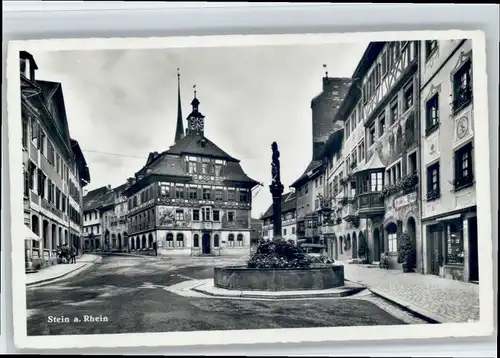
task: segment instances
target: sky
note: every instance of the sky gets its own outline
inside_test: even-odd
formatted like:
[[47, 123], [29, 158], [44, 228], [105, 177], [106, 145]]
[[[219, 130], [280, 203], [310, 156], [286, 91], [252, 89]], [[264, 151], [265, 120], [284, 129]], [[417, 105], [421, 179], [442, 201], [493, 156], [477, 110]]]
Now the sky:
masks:
[[269, 186], [271, 179], [271, 142], [277, 141], [281, 156], [281, 178], [286, 190], [304, 171], [312, 156], [312, 117], [310, 102], [322, 90], [323, 64], [327, 65], [329, 77], [351, 77], [368, 43], [361, 42], [320, 45], [164, 49], [59, 51], [32, 53], [38, 66], [36, 79], [61, 82], [64, 96], [71, 137], [78, 141], [84, 153], [90, 172], [91, 182], [85, 189], [90, 190], [106, 185], [117, 186], [122, 184], [145, 164], [149, 152], [167, 150], [174, 140], [177, 115], [177, 68], [180, 68], [182, 109], [184, 119], [191, 111], [191, 102], [195, 83], [201, 111], [205, 116], [205, 136], [233, 157], [239, 159], [246, 174], [265, 185], [254, 190], [252, 216], [258, 218], [272, 202]]

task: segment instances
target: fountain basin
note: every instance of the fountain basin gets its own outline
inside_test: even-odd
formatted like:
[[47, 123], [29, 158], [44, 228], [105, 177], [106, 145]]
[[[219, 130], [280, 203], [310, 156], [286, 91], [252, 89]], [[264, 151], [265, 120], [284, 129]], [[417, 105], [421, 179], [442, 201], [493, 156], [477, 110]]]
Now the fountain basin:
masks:
[[325, 264], [304, 268], [271, 269], [253, 268], [249, 268], [245, 266], [233, 266], [214, 268], [214, 283], [215, 287], [230, 290], [255, 291], [290, 291], [313, 290], [321, 290], [344, 286], [344, 267], [341, 265]]

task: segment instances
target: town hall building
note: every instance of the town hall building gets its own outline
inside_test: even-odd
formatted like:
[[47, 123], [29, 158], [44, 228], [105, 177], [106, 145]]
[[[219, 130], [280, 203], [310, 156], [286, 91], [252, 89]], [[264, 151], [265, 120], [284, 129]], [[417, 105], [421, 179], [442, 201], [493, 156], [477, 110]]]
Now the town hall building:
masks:
[[250, 250], [252, 191], [259, 183], [246, 175], [242, 168], [239, 160], [231, 156], [211, 141], [204, 135], [205, 117], [199, 110], [200, 101], [196, 97], [196, 90], [192, 103], [192, 111], [187, 118], [187, 127], [184, 131], [179, 88], [177, 124], [174, 144], [167, 150], [161, 153], [156, 152], [150, 153], [145, 166], [136, 173], [134, 178], [130, 179], [130, 185], [124, 193], [128, 198], [128, 244], [131, 250], [151, 249], [156, 241], [158, 250], [167, 255], [221, 255], [240, 254]]

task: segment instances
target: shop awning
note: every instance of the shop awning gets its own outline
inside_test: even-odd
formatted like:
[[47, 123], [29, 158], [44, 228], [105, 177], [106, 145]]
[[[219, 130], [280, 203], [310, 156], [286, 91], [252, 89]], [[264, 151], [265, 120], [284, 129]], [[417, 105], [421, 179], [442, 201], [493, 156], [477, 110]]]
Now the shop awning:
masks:
[[26, 241], [41, 241], [41, 238], [37, 235], [34, 233], [33, 233], [31, 229], [25, 225], [23, 225], [24, 231], [24, 237]]

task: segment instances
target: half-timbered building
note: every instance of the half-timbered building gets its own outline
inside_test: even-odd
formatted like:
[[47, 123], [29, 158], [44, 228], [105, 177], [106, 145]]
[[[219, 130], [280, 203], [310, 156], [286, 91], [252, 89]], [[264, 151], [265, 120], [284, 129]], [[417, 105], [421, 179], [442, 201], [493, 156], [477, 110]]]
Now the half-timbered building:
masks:
[[167, 150], [161, 153], [150, 153], [146, 163], [135, 175], [129, 188], [124, 192], [128, 199], [128, 227], [129, 245], [132, 250], [152, 248], [155, 242], [161, 254], [206, 255], [220, 255], [241, 254], [250, 249], [252, 191], [259, 183], [246, 175], [241, 166], [240, 161], [227, 153], [204, 135], [205, 117], [199, 110], [200, 101], [195, 96], [191, 103], [192, 111], [187, 118], [186, 133], [183, 127], [180, 92], [178, 96], [178, 113], [175, 143]]
[[418, 56], [419, 52], [419, 42], [413, 41], [401, 42], [374, 42], [369, 44], [353, 75], [353, 83], [337, 115], [339, 119], [349, 118], [345, 124], [346, 141], [352, 142], [349, 146], [351, 153], [345, 153], [345, 175], [342, 179], [347, 191], [354, 199], [344, 201], [347, 206], [352, 205], [350, 218], [367, 219], [367, 234], [370, 257], [368, 261], [379, 262], [382, 253], [388, 253], [392, 267], [397, 268], [397, 247], [398, 237], [406, 231], [412, 238], [418, 270], [422, 267], [421, 261], [420, 231], [420, 210], [417, 189], [419, 173], [419, 155], [418, 151], [419, 137], [419, 116], [417, 96], [419, 92]]
[[422, 169], [422, 207], [424, 262], [424, 273], [466, 281], [479, 281], [478, 258], [478, 245], [474, 158], [474, 131], [472, 71], [472, 40], [458, 40], [423, 41], [421, 48], [422, 54], [420, 59], [421, 69], [421, 128], [423, 139], [421, 147]]

